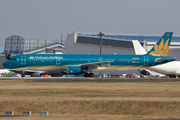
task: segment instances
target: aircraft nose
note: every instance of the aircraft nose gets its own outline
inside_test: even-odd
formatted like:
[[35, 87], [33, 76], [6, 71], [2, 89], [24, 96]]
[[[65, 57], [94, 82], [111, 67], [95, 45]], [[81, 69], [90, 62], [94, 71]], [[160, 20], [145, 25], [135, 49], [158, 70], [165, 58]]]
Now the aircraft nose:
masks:
[[6, 60], [3, 64], [4, 69], [5, 68], [8, 68], [8, 64]]

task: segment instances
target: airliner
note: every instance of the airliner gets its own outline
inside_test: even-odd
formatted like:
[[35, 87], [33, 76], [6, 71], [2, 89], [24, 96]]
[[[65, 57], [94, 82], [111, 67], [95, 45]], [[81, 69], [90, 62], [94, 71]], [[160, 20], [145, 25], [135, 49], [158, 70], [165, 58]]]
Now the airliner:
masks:
[[6, 74], [10, 73], [10, 71], [6, 69], [0, 69], [0, 74]]
[[[163, 74], [165, 74], [171, 77], [176, 77], [172, 75], [180, 75], [180, 61], [170, 61], [172, 62], [165, 63], [163, 64], [150, 67], [149, 67], [146, 69], [140, 69], [140, 71], [141, 73], [146, 75], [146, 74], [150, 75], [151, 74], [150, 71], [147, 70], [149, 70], [157, 72]], [[143, 55], [147, 54], [146, 50], [142, 47], [138, 40], [132, 40], [136, 56], [137, 55]]]
[[[169, 52], [169, 47], [171, 40], [173, 32], [166, 32], [162, 37], [156, 44], [147, 54], [143, 55], [121, 55], [113, 54], [115, 55], [107, 54], [102, 54], [104, 55], [96, 54], [22, 54], [20, 55], [12, 56], [7, 52], [9, 51], [5, 51], [6, 55], [7, 61], [3, 63], [3, 66], [11, 71], [21, 73], [21, 74], [23, 78], [26, 74], [33, 73], [42, 73], [47, 70], [49, 71], [54, 70], [61, 70], [61, 73], [67, 75], [71, 75], [84, 74], [84, 77], [94, 77], [93, 71], [121, 71], [134, 70], [138, 69], [145, 68], [161, 64], [175, 60], [175, 58], [167, 56], [168, 50]], [[156, 49], [159, 49], [160, 53], [156, 53]]]

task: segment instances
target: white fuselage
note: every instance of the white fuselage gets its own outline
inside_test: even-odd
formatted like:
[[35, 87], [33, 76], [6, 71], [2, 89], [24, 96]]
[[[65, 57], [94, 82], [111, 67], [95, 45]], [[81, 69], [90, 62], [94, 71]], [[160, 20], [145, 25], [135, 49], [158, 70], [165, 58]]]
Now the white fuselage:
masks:
[[158, 72], [164, 74], [169, 74], [180, 75], [180, 61], [171, 61], [173, 62], [169, 62], [164, 64], [158, 65], [151, 67], [147, 68], [150, 70]]
[[10, 71], [6, 69], [0, 69], [0, 74], [5, 74], [10, 73]]

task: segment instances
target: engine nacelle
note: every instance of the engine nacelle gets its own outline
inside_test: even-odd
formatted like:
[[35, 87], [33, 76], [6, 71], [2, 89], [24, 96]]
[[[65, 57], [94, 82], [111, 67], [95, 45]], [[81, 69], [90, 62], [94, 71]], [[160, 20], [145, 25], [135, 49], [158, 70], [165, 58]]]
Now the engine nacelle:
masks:
[[61, 71], [59, 70], [54, 70], [52, 71], [45, 71], [45, 74], [51, 75], [51, 77], [61, 77], [62, 75]]
[[74, 74], [75, 75], [79, 74], [83, 74], [85, 70], [83, 68], [74, 66], [69, 66], [68, 68], [67, 66], [67, 70], [63, 70], [61, 71], [63, 75], [64, 74], [69, 75]]
[[43, 73], [37, 72], [36, 73], [32, 73], [31, 76], [32, 77], [43, 77]]
[[151, 72], [149, 70], [145, 69], [139, 69], [140, 73], [144, 75], [151, 75]]

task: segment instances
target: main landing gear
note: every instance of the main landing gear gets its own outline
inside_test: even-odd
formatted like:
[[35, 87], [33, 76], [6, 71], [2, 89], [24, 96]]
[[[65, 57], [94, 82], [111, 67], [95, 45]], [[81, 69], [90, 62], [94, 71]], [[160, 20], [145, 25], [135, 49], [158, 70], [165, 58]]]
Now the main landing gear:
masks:
[[25, 77], [25, 74], [21, 74], [21, 77]]
[[94, 77], [94, 74], [92, 73], [86, 73], [85, 72], [84, 77]]

